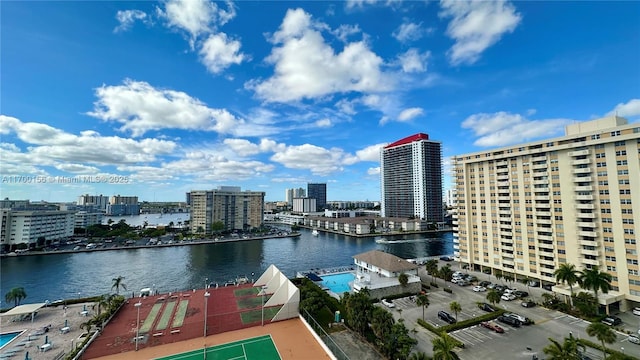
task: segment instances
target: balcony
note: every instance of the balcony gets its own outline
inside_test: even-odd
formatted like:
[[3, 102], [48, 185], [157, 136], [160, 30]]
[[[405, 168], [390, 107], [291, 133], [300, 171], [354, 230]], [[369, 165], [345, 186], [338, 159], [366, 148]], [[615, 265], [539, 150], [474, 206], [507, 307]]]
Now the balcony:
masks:
[[591, 186], [575, 186], [574, 189], [574, 191], [593, 191], [593, 187]]
[[512, 231], [508, 230], [500, 230], [500, 235], [505, 236], [513, 236], [513, 235]]
[[573, 178], [573, 182], [592, 182], [593, 178], [589, 176], [585, 176], [581, 177], [578, 176], [574, 177]]
[[497, 181], [497, 185], [498, 187], [502, 187], [507, 186], [507, 188], [510, 184], [510, 182], [508, 181]]
[[[592, 210], [595, 209], [595, 205], [593, 204], [576, 204], [575, 207], [577, 209], [588, 209]], [[581, 216], [583, 215], [582, 213]]]
[[499, 175], [495, 178], [499, 181], [504, 181], [509, 180], [509, 175], [507, 174], [505, 175]]
[[575, 217], [579, 219], [581, 218], [588, 219], [594, 219], [596, 218], [596, 214], [592, 213], [577, 213]]
[[509, 224], [500, 224], [501, 231], [502, 229], [506, 229], [510, 230], [513, 229], [513, 226]]
[[541, 210], [536, 209], [535, 214], [537, 216], [551, 216], [551, 212], [547, 211], [549, 209], [539, 209]]
[[511, 210], [499, 210], [499, 214], [502, 215], [511, 215], [512, 211], [511, 213]]
[[590, 201], [594, 200], [594, 196], [592, 195], [577, 195], [573, 197], [575, 199], [573, 200], [582, 201]]
[[454, 250], [460, 250], [460, 245], [458, 244], [454, 244], [453, 247]]
[[549, 188], [548, 186], [546, 187], [538, 187], [534, 188], [534, 193], [547, 193], [549, 192]]
[[546, 265], [555, 266], [555, 261], [553, 260], [541, 259], [539, 259], [537, 260], [539, 264], [544, 264]]
[[550, 197], [545, 195], [544, 196], [543, 195], [539, 195], [534, 197], [534, 199], [537, 201], [549, 201], [550, 199]]
[[511, 197], [509, 196], [498, 196], [498, 200], [501, 201], [510, 201], [511, 199]]
[[544, 185], [549, 184], [549, 180], [547, 179], [544, 179], [540, 180], [534, 180], [533, 183], [535, 185]]
[[569, 151], [569, 156], [574, 157], [584, 156], [589, 155], [590, 151], [589, 149], [586, 149], [582, 150], [578, 150], [570, 152]]
[[547, 169], [548, 165], [545, 163], [541, 163], [543, 164], [535, 164], [530, 167], [535, 170], [536, 169]]
[[554, 248], [553, 243], [547, 243], [539, 242], [538, 244], [538, 248], [541, 249], [548, 249], [552, 251], [554, 250]]
[[544, 208], [549, 209], [550, 207], [550, 203], [537, 203], [535, 204], [537, 208]]
[[580, 168], [574, 169], [572, 170], [573, 174], [585, 174], [593, 172], [591, 171], [593, 170], [589, 167], [585, 168]]
[[585, 258], [581, 259], [581, 261], [583, 264], [587, 264], [599, 266], [600, 264], [599, 260], [592, 259], [588, 259]]
[[540, 240], [554, 241], [552, 240], [554, 240], [553, 236], [545, 235], [537, 235], [536, 238]]
[[510, 265], [514, 266], [515, 264], [513, 260], [514, 259], [502, 258], [502, 261], [503, 265]]
[[536, 223], [539, 224], [553, 225], [552, 224], [552, 220], [548, 219], [536, 219]]
[[593, 238], [598, 237], [598, 233], [595, 231], [584, 231], [580, 230], [577, 232], [579, 236], [591, 237]]
[[509, 251], [513, 252], [514, 251], [514, 247], [512, 246], [507, 246], [505, 245], [500, 248], [505, 251]]
[[590, 228], [594, 228], [597, 226], [595, 222], [590, 222], [580, 221], [576, 223], [577, 226], [583, 228], [583, 227]]
[[589, 158], [585, 159], [575, 160], [571, 161], [571, 165], [575, 166], [582, 165], [586, 165], [591, 163], [591, 159], [587, 159]]
[[597, 242], [595, 240], [591, 241], [591, 240], [582, 239], [578, 241], [579, 246], [580, 245], [587, 246], [597, 246]]
[[506, 160], [499, 160], [495, 162], [495, 165], [498, 166], [506, 166], [508, 165], [508, 161]]
[[600, 256], [600, 254], [599, 250], [596, 249], [594, 250], [580, 249], [580, 253], [584, 255], [599, 256]]

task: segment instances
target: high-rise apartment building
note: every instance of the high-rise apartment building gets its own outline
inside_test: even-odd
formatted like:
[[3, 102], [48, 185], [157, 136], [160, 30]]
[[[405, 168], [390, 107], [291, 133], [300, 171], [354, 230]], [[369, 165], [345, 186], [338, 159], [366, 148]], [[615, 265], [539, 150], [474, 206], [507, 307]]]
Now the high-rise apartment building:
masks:
[[[107, 206], [110, 202], [108, 196], [98, 195], [93, 195], [85, 194], [78, 197], [77, 205], [88, 207], [93, 207], [97, 209], [97, 210], [106, 211]], [[137, 197], [136, 199], [136, 205], [137, 203]]]
[[[554, 271], [560, 264], [570, 263], [580, 270], [597, 266], [613, 275], [612, 290], [607, 294], [599, 294], [600, 303], [607, 305], [617, 303], [622, 310], [640, 304], [640, 274], [637, 238], [640, 230], [640, 123], [628, 123], [626, 119], [614, 116], [596, 120], [567, 125], [565, 136], [513, 146], [456, 156], [452, 160], [454, 180], [456, 188], [456, 214], [454, 218], [454, 252], [460, 262], [484, 271], [508, 273], [515, 277], [539, 280], [541, 284], [555, 285]], [[552, 290], [568, 295], [569, 288], [557, 284]]]
[[428, 221], [439, 223], [443, 223], [443, 201], [441, 143], [436, 141], [429, 140], [429, 135], [422, 133], [418, 133], [397, 141], [384, 147], [381, 151], [381, 216], [386, 217], [401, 217], [405, 218], [414, 217]]
[[296, 198], [301, 198], [306, 197], [306, 192], [304, 188], [289, 188], [291, 189], [286, 189], [285, 199], [289, 206], [292, 207], [293, 205], [293, 199]]
[[316, 199], [316, 211], [322, 211], [326, 208], [327, 204], [327, 190], [326, 183], [307, 183], [307, 197], [310, 198]]
[[265, 192], [241, 191], [241, 187], [222, 186], [214, 190], [197, 190], [186, 194], [191, 207], [190, 220], [191, 233], [211, 234], [212, 230], [212, 224], [219, 222], [224, 223], [224, 230], [242, 230], [244, 231], [263, 226], [264, 198]]

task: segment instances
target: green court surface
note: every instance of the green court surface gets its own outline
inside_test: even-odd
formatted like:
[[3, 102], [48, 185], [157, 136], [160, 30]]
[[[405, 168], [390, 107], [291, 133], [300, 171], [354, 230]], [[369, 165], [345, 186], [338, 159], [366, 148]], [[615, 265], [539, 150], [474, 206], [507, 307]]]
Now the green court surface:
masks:
[[[241, 319], [243, 324], [248, 324], [263, 320], [262, 319], [262, 309], [257, 310], [253, 310], [240, 313]], [[264, 316], [265, 322], [270, 321], [277, 313], [281, 309], [281, 305], [277, 307], [270, 307], [264, 309]]]
[[237, 297], [241, 297], [251, 295], [256, 295], [259, 293], [259, 289], [257, 288], [251, 287], [253, 288], [246, 288], [234, 290], [234, 296]]
[[176, 313], [173, 319], [172, 327], [177, 328], [175, 327], [179, 327], [183, 325], [187, 310], [189, 301], [187, 300], [181, 300], [176, 311]]
[[153, 324], [154, 323], [157, 316], [161, 309], [163, 304], [161, 303], [157, 303], [153, 305], [152, 309], [149, 314], [145, 319], [142, 326], [140, 327], [139, 332], [142, 333], [146, 333], [150, 331]]
[[237, 299], [236, 302], [239, 309], [248, 309], [252, 308], [261, 307], [262, 304], [268, 302], [271, 296], [269, 295], [270, 296], [265, 296], [263, 300], [262, 297], [248, 297]]
[[158, 322], [155, 329], [157, 331], [166, 329], [172, 317], [173, 313], [173, 311], [176, 305], [176, 301], [171, 301], [167, 303]]
[[270, 335], [263, 336], [256, 337], [238, 341], [186, 352], [155, 359], [158, 360], [282, 360]]

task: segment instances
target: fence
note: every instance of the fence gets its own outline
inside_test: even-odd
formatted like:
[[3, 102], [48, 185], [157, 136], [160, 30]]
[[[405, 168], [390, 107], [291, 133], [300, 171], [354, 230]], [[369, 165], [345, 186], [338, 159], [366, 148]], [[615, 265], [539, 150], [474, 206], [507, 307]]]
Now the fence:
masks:
[[338, 360], [349, 360], [349, 357], [345, 353], [325, 331], [319, 324], [305, 309], [301, 309], [303, 312], [303, 317], [316, 333], [324, 343], [332, 352]]

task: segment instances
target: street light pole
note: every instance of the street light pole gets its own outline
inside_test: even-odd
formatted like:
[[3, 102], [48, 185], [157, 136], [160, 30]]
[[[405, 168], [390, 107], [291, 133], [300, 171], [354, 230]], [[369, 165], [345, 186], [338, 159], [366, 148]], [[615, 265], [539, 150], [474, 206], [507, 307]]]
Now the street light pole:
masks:
[[206, 290], [208, 287], [208, 278], [209, 277], [205, 278], [205, 284], [204, 289]]
[[261, 325], [264, 326], [264, 297], [266, 293], [265, 290], [266, 290], [266, 286], [263, 285], [261, 288], [260, 295], [261, 293], [262, 301], [261, 311], [262, 317], [261, 315], [262, 320]]
[[204, 335], [202, 336], [206, 337], [207, 335], [207, 326], [208, 308], [208, 299], [210, 295], [210, 293], [205, 291], [204, 295], [205, 299], [205, 308], [204, 327]]
[[137, 311], [136, 333], [135, 348], [136, 352], [138, 350], [139, 336], [139, 330], [140, 324], [139, 326], [140, 316], [140, 312], [141, 302], [138, 302], [133, 305], [136, 307]]

